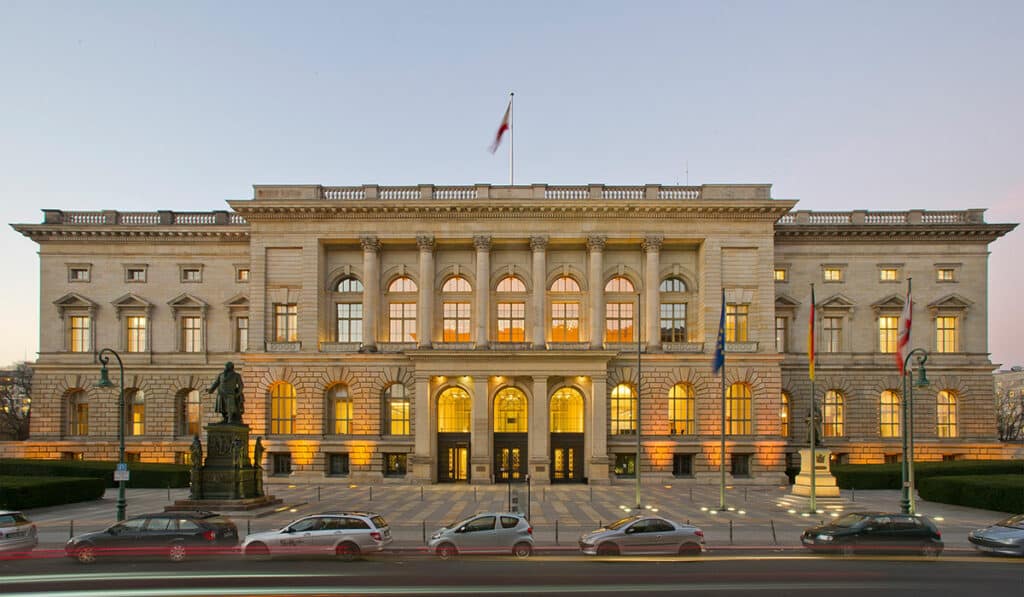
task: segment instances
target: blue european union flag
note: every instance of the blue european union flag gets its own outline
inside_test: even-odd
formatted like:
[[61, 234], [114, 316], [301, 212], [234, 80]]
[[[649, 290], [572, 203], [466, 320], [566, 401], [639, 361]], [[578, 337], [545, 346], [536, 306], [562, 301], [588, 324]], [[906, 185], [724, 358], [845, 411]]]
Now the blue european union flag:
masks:
[[722, 290], [721, 312], [720, 321], [713, 363], [713, 373], [717, 373], [724, 366], [725, 360], [725, 334], [726, 312], [726, 306], [724, 288]]

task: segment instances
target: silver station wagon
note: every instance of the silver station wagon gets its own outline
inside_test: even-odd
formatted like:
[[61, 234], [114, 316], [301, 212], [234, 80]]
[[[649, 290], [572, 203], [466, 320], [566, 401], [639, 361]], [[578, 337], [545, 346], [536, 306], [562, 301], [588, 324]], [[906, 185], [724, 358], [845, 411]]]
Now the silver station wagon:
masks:
[[345, 561], [351, 561], [366, 553], [379, 552], [392, 542], [391, 530], [383, 517], [375, 512], [333, 512], [308, 516], [295, 520], [278, 530], [249, 534], [242, 545], [243, 553], [247, 556], [296, 555], [334, 555]]
[[36, 526], [20, 512], [16, 511], [0, 510], [0, 551], [30, 551], [38, 545], [38, 536]]

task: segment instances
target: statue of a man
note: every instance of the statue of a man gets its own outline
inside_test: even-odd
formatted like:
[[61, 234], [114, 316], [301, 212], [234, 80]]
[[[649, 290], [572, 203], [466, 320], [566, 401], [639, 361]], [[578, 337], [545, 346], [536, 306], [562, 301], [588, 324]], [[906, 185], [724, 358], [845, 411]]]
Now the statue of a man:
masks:
[[190, 469], [190, 495], [191, 499], [202, 499], [203, 495], [202, 482], [202, 446], [198, 434], [196, 434], [190, 447], [191, 462]]
[[217, 390], [215, 410], [222, 415], [222, 423], [241, 423], [244, 410], [244, 399], [242, 378], [234, 369], [233, 362], [227, 362], [224, 369], [207, 390], [207, 394]]
[[810, 443], [811, 437], [811, 430], [810, 426], [813, 425], [814, 435], [814, 446], [822, 446], [822, 414], [819, 406], [816, 402], [813, 406], [813, 419], [810, 412], [805, 420], [808, 425], [807, 438], [808, 443]]

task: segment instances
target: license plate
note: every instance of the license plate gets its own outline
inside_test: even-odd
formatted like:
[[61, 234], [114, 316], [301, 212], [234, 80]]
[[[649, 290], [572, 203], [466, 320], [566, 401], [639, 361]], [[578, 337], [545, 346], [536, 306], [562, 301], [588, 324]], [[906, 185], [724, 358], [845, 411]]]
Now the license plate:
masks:
[[19, 532], [15, 532], [6, 534], [7, 539], [8, 538], [16, 538], [25, 536], [27, 533], [23, 531]]

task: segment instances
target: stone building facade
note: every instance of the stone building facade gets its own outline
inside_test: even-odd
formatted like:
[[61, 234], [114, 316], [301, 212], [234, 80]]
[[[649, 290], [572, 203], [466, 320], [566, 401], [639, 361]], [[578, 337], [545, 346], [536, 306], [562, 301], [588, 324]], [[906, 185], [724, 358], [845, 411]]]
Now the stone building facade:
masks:
[[[228, 201], [232, 210], [204, 213], [44, 212], [44, 223], [14, 226], [40, 245], [40, 353], [35, 369], [31, 439], [18, 444], [0, 444], [0, 452], [44, 458], [116, 458], [119, 413], [117, 392], [93, 388], [98, 374], [94, 353], [105, 346], [119, 351], [125, 370], [125, 431], [131, 460], [184, 461], [192, 435], [218, 419], [206, 389], [226, 361], [233, 361], [246, 382], [245, 421], [267, 446], [267, 473], [296, 479], [407, 483], [532, 481], [609, 483], [634, 476], [637, 466], [645, 481], [717, 482], [723, 424], [730, 483], [780, 482], [790, 456], [805, 442], [811, 391], [806, 350], [811, 283], [816, 284], [817, 398], [822, 404], [824, 442], [843, 461], [883, 462], [899, 453], [901, 382], [895, 365], [893, 333], [912, 276], [914, 291], [912, 346], [929, 349], [929, 387], [914, 390], [913, 407], [918, 459], [1001, 457], [993, 409], [992, 364], [987, 356], [987, 256], [989, 245], [1015, 225], [984, 223], [983, 212], [794, 212], [795, 201], [771, 198], [769, 185], [637, 186], [255, 186], [253, 199]], [[710, 368], [724, 301], [726, 326], [725, 377]]]

